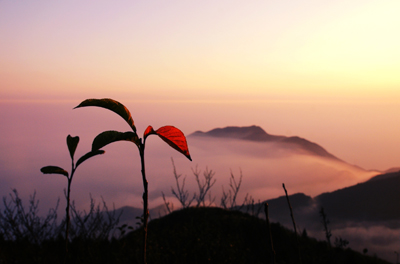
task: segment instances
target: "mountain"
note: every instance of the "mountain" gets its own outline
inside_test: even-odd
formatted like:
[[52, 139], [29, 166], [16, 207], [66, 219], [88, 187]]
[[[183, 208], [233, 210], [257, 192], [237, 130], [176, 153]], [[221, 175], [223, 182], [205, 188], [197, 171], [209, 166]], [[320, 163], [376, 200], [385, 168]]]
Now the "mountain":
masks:
[[[367, 181], [331, 192], [322, 193], [313, 198], [302, 193], [296, 193], [289, 196], [297, 228], [300, 231], [306, 229], [308, 234], [324, 241], [325, 235], [321, 221], [320, 210], [322, 206], [329, 222], [328, 227], [331, 231], [332, 237], [331, 239], [332, 243], [338, 238], [343, 238], [350, 242], [350, 247], [361, 252], [366, 248], [372, 253], [387, 260], [392, 260], [393, 252], [398, 249], [398, 233], [400, 229], [400, 194], [399, 190], [400, 182], [400, 172], [395, 172], [378, 175]], [[272, 222], [278, 222], [289, 229], [293, 227], [287, 200], [285, 196], [280, 197], [267, 200], [269, 207], [269, 217]], [[263, 203], [254, 205], [256, 213], [259, 207], [263, 211]], [[250, 211], [245, 206], [242, 211]]]
[[[148, 263], [271, 263], [271, 253], [266, 221], [238, 211], [231, 211], [213, 207], [193, 207], [172, 212], [168, 215], [150, 222], [148, 228]], [[335, 248], [329, 248], [326, 242], [316, 240], [307, 236], [306, 231], [298, 239], [298, 247], [293, 232], [277, 223], [272, 223], [270, 229], [277, 263], [299, 263], [299, 252], [303, 263], [389, 263], [375, 257], [366, 255], [349, 249]], [[141, 253], [142, 230], [138, 229], [128, 234], [122, 244], [127, 246], [118, 249], [126, 259], [140, 259]]]
[[[318, 211], [322, 206], [329, 217], [336, 225], [340, 226], [340, 223], [355, 222], [396, 222], [400, 220], [400, 211], [396, 209], [400, 207], [400, 194], [399, 190], [400, 182], [400, 171], [396, 172], [378, 175], [365, 182], [344, 188], [331, 192], [323, 193], [313, 198], [303, 193], [296, 193], [288, 196], [295, 214], [302, 226], [311, 225], [314, 221], [319, 226]], [[281, 196], [277, 198], [267, 200], [260, 204], [255, 204], [257, 212], [259, 206], [266, 202], [268, 203], [269, 207], [270, 216], [272, 220], [284, 224], [290, 224], [291, 222], [286, 196]], [[139, 221], [135, 218], [142, 216], [142, 209], [127, 206], [117, 209], [117, 215], [123, 211], [119, 222], [132, 224]], [[155, 219], [166, 214], [166, 209], [164, 205], [160, 205], [150, 210], [151, 219]], [[240, 210], [249, 212], [249, 208], [244, 207]], [[400, 223], [395, 225], [400, 228]]]
[[[125, 206], [120, 208], [116, 209], [116, 215], [120, 215], [119, 224], [119, 226], [126, 224], [136, 228], [139, 223], [140, 223], [140, 219], [139, 219], [143, 214], [143, 209], [141, 208], [137, 208], [129, 206]], [[167, 209], [164, 204], [163, 204], [148, 210], [150, 211], [149, 212], [149, 218], [150, 220], [158, 218], [167, 214]]]
[[[332, 233], [332, 243], [338, 238], [348, 239], [351, 248], [361, 251], [366, 248], [372, 253], [390, 261], [393, 252], [397, 249], [397, 238], [396, 234], [399, 230], [400, 210], [400, 193], [397, 188], [400, 184], [400, 172], [381, 174], [361, 183], [334, 191], [320, 194], [314, 197], [301, 193], [296, 193], [288, 195], [299, 234], [305, 229], [309, 235], [321, 240], [325, 239], [319, 211], [322, 206], [329, 220], [329, 228]], [[286, 196], [284, 195], [273, 199], [269, 199], [262, 203], [246, 205], [240, 208], [241, 211], [264, 218], [264, 202], [268, 203], [269, 218], [271, 222], [277, 223], [293, 230], [292, 222]], [[126, 223], [135, 227], [138, 221], [136, 217], [142, 215], [142, 210], [124, 206], [120, 224]], [[150, 210], [152, 222], [156, 221], [159, 216], [165, 214], [166, 210], [163, 205]], [[197, 220], [189, 219], [181, 218], [176, 223], [186, 230], [183, 221], [192, 221], [193, 225], [199, 224], [198, 231], [202, 225], [196, 222], [202, 219], [199, 215]], [[165, 226], [166, 229], [176, 228], [172, 226]], [[157, 232], [163, 232], [158, 227]], [[214, 218], [209, 221], [216, 221]]]
[[309, 141], [303, 138], [296, 136], [289, 137], [276, 135], [271, 135], [264, 131], [261, 127], [253, 125], [254, 126], [243, 127], [229, 126], [229, 127], [213, 129], [207, 132], [197, 131], [189, 135], [189, 137], [206, 137], [223, 138], [227, 138], [245, 140], [260, 142], [272, 142], [279, 143], [283, 147], [289, 147], [298, 148], [303, 150], [310, 154], [338, 160], [338, 158], [328, 152], [323, 148], [317, 144]]
[[314, 198], [319, 205], [324, 207], [325, 211], [330, 213], [332, 219], [337, 219], [343, 221], [362, 221], [366, 222], [385, 221], [393, 221], [397, 222], [400, 218], [400, 211], [397, 209], [400, 208], [400, 194], [399, 190], [400, 182], [400, 171], [378, 175], [368, 181], [332, 192], [328, 193], [324, 193]]
[[[400, 211], [396, 209], [400, 208], [400, 194], [399, 190], [400, 182], [400, 171], [397, 172], [384, 174], [376, 176], [365, 182], [344, 188], [331, 192], [323, 193], [313, 198], [302, 193], [297, 193], [289, 196], [290, 201], [296, 216], [301, 224], [309, 226], [314, 222], [318, 222], [318, 216], [320, 208], [323, 207], [325, 212], [336, 226], [346, 225], [350, 222], [379, 223], [390, 223], [394, 227], [400, 227], [397, 223], [400, 219]], [[275, 221], [286, 224], [290, 224], [291, 220], [288, 213], [288, 208], [286, 196], [281, 196], [277, 198], [266, 200], [269, 205], [270, 217]]]

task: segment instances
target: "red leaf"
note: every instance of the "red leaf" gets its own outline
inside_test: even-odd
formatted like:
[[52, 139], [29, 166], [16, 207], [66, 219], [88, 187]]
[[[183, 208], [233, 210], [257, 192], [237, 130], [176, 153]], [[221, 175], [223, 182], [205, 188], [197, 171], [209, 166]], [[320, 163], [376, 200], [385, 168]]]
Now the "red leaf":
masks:
[[152, 126], [148, 126], [145, 131], [144, 134], [144, 139], [146, 139], [149, 135], [154, 134], [156, 134]]
[[[163, 140], [173, 148], [185, 155], [189, 160], [192, 160], [190, 156], [185, 136], [179, 129], [172, 126], [164, 126], [155, 131], [156, 134]], [[146, 135], [147, 130], [149, 130], [149, 126], [145, 133]]]

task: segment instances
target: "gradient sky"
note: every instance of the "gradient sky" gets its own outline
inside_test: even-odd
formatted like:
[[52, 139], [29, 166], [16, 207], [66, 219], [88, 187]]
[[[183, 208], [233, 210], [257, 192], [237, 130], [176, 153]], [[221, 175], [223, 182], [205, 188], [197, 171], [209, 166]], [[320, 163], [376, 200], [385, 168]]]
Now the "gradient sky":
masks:
[[[62, 135], [59, 148], [64, 148], [66, 134], [84, 133], [72, 127], [86, 125], [80, 112], [69, 110], [87, 98], [113, 98], [128, 106], [141, 134], [149, 123], [156, 128], [168, 124], [175, 125], [187, 134], [200, 130], [206, 131], [216, 127], [258, 125], [271, 134], [302, 137], [319, 144], [341, 159], [364, 168], [382, 170], [400, 166], [400, 34], [400, 2], [391, 0], [290, 1], [116, 1], [0, 1], [0, 103], [5, 112], [1, 116], [9, 128], [0, 130], [17, 148], [20, 139], [34, 136], [20, 129], [18, 118], [30, 116], [30, 123], [44, 125], [34, 131], [42, 136]], [[60, 111], [55, 111], [54, 103], [58, 103]], [[59, 124], [69, 119], [69, 124]], [[48, 118], [53, 122], [43, 122]]]
[[0, 1], [0, 74], [2, 99], [60, 99], [104, 96], [171, 100], [175, 98], [187, 100], [200, 99], [208, 100], [255, 99], [349, 99], [353, 100], [398, 99], [400, 95], [400, 52], [399, 19], [400, 2], [371, 0], [321, 1], [310, 0], [298, 2], [285, 1], [188, 1], [117, 1], [71, 1], [64, 3], [49, 1]]

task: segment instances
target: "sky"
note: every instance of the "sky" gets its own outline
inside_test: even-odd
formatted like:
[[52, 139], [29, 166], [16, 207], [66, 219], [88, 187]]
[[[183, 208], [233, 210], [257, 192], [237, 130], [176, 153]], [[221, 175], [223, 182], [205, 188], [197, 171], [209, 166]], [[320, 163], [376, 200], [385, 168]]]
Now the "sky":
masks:
[[22, 2], [0, 1], [0, 32], [2, 36], [0, 71], [2, 83], [1, 98], [7, 100], [80, 99], [84, 97], [98, 97], [106, 95], [119, 98], [173, 100], [259, 100], [316, 100], [320, 99], [337, 100], [398, 100], [400, 77], [397, 73], [400, 65], [400, 36], [396, 33], [399, 26], [398, 11], [400, 7], [398, 1], [316, 1], [310, 0], [298, 2], [278, 1], [208, 1], [194, 2], [172, 1], [120, 1], [116, 3], [108, 1], [72, 1], [65, 3], [46, 1]]
[[[99, 109], [71, 109], [87, 98], [112, 98], [125, 104], [132, 113], [140, 135], [149, 124], [156, 128], [165, 125], [174, 125], [187, 134], [199, 130], [206, 131], [218, 127], [259, 125], [270, 134], [302, 137], [317, 143], [342, 160], [369, 170], [383, 170], [400, 166], [400, 73], [400, 36], [397, 31], [400, 26], [400, 2], [386, 0], [284, 1], [95, 1], [0, 1], [0, 82], [1, 132], [4, 136], [0, 141], [2, 170], [9, 181], [12, 173], [22, 175], [48, 162], [56, 163], [69, 157], [54, 154], [66, 150], [65, 138], [68, 134], [81, 136], [81, 148], [89, 148], [91, 139], [104, 129], [129, 129], [118, 117]], [[210, 165], [195, 160], [190, 165], [179, 163], [188, 172], [196, 163], [203, 168]], [[20, 185], [24, 180], [19, 178], [6, 185], [8, 189]], [[41, 163], [36, 160], [43, 155]], [[227, 166], [237, 168], [237, 164]]]

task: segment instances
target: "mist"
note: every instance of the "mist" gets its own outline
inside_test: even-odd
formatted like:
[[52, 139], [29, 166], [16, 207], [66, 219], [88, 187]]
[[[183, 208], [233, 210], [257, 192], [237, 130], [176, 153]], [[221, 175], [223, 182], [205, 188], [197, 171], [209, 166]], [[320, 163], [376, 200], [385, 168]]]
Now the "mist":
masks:
[[[341, 238], [349, 241], [348, 247], [359, 252], [363, 252], [364, 248], [368, 250], [367, 254], [372, 256], [376, 255], [381, 258], [394, 263], [396, 259], [395, 251], [398, 251], [398, 244], [400, 229], [394, 229], [388, 228], [385, 223], [369, 223], [369, 226], [364, 226], [359, 223], [347, 223], [351, 227], [334, 228], [330, 229], [332, 233], [331, 242], [333, 246], [336, 238]], [[320, 229], [306, 229], [309, 236], [317, 238], [319, 240], [327, 240], [321, 223]], [[356, 225], [358, 226], [351, 226]]]
[[[271, 143], [261, 143], [228, 139], [198, 138], [189, 136], [187, 140], [193, 163], [155, 136], [150, 136], [147, 141], [145, 154], [147, 175], [149, 183], [150, 208], [162, 204], [161, 192], [165, 193], [168, 199], [177, 206], [179, 202], [171, 195], [171, 186], [175, 186], [171, 158], [174, 159], [177, 171], [187, 177], [186, 188], [192, 193], [198, 191], [192, 171], [197, 165], [200, 170], [209, 169], [215, 171], [216, 184], [211, 191], [218, 204], [223, 185], [227, 190], [232, 171], [237, 181], [243, 175], [242, 183], [237, 202], [242, 202], [247, 193], [257, 201], [277, 197], [283, 194], [282, 183], [285, 183], [289, 193], [301, 192], [313, 196], [364, 181], [378, 173], [373, 171], [366, 171], [351, 165], [333, 160], [310, 155], [295, 148], [289, 148]], [[99, 133], [105, 130], [129, 131], [128, 127], [123, 120], [111, 112], [103, 109], [91, 108], [72, 110], [73, 103], [53, 104], [18, 104], [3, 105], [2, 118], [5, 124], [2, 128], [3, 136], [8, 139], [0, 141], [1, 152], [0, 163], [1, 182], [0, 191], [3, 197], [16, 188], [24, 200], [36, 190], [38, 199], [44, 208], [53, 207], [57, 198], [61, 198], [61, 207], [64, 202], [63, 191], [67, 183], [66, 179], [60, 175], [44, 175], [39, 171], [42, 166], [55, 165], [70, 171], [70, 159], [66, 143], [66, 135], [80, 136], [80, 141], [75, 155], [77, 159], [90, 150], [92, 139]], [[78, 168], [72, 183], [72, 197], [79, 209], [87, 208], [90, 202], [89, 194], [99, 201], [102, 197], [110, 204], [114, 203], [117, 208], [127, 205], [141, 207], [143, 187], [141, 178], [139, 153], [135, 145], [127, 142], [117, 142], [105, 147], [106, 154], [88, 160]], [[158, 128], [162, 124], [160, 120], [142, 118], [134, 118], [139, 131], [143, 131], [148, 124]], [[138, 117], [146, 111], [134, 109]]]

